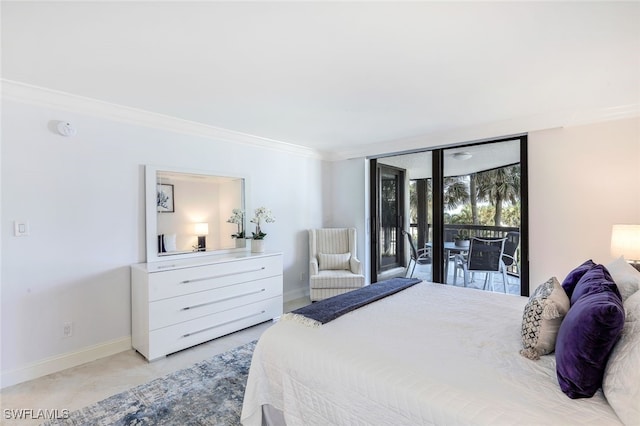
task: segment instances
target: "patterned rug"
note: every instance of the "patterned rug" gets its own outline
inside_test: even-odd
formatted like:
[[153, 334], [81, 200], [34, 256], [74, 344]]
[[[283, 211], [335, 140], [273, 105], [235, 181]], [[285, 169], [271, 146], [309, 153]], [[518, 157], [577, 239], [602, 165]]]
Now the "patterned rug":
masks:
[[254, 341], [184, 369], [110, 397], [97, 403], [71, 413], [68, 419], [45, 423], [44, 425], [226, 425], [239, 425], [243, 398], [252, 355], [256, 342]]

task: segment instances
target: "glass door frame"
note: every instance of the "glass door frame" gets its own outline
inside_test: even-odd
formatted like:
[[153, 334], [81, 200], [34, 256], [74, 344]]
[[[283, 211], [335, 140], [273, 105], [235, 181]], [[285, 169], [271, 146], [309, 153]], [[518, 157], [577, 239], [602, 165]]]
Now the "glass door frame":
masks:
[[[529, 296], [529, 250], [528, 246], [529, 236], [528, 203], [528, 138], [526, 134], [515, 136], [440, 147], [420, 151], [430, 151], [432, 155], [432, 217], [433, 221], [432, 242], [434, 248], [444, 246], [444, 213], [443, 202], [444, 180], [444, 152], [453, 148], [519, 140], [520, 150], [521, 183], [520, 206], [520, 263], [519, 267], [521, 296]], [[371, 236], [370, 253], [371, 263], [370, 267], [371, 275], [371, 283], [376, 282], [379, 271], [378, 266], [378, 232], [379, 214], [377, 198], [378, 188], [378, 162], [376, 158], [370, 158], [370, 224]], [[432, 252], [432, 282], [444, 282], [444, 249], [434, 250]], [[410, 154], [411, 152], [405, 153], [396, 153], [392, 155]], [[414, 153], [419, 151], [413, 149]]]
[[[376, 282], [378, 274], [387, 270], [400, 267], [404, 267], [405, 247], [401, 231], [404, 225], [405, 205], [405, 170], [392, 166], [380, 164], [373, 159], [371, 165], [371, 170], [376, 170], [371, 175], [372, 194], [371, 201], [371, 260], [372, 282]], [[393, 243], [396, 246], [394, 250], [396, 259], [395, 263], [388, 265], [381, 265], [381, 244], [380, 233], [383, 227], [382, 208], [382, 176], [383, 172], [393, 173], [397, 178], [397, 182], [395, 194], [395, 206], [396, 210], [395, 219], [395, 239]]]

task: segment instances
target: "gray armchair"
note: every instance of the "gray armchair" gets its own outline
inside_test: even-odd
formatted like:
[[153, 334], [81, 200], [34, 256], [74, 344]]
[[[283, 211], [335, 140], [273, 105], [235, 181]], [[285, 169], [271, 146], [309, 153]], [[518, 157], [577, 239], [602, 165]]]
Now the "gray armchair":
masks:
[[356, 228], [326, 228], [309, 230], [310, 278], [310, 295], [311, 301], [318, 301], [333, 296], [341, 294], [363, 287], [365, 283], [361, 262], [356, 258]]

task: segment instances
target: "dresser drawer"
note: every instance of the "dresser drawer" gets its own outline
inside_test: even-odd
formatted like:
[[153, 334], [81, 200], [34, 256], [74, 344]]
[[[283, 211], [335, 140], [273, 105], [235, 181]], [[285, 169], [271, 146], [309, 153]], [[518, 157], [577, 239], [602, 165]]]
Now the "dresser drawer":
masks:
[[233, 261], [151, 273], [149, 275], [149, 301], [153, 301], [227, 286], [248, 281], [253, 281], [274, 276], [282, 275], [282, 256], [268, 256], [251, 259], [245, 259], [241, 261]]
[[280, 276], [242, 283], [224, 286], [210, 290], [172, 298], [159, 300], [150, 303], [149, 312], [149, 329], [153, 330], [238, 307], [282, 295], [282, 280]]
[[210, 340], [233, 332], [277, 317], [282, 314], [282, 295], [273, 298], [239, 307], [159, 329], [149, 332], [149, 352], [147, 357], [151, 360]]

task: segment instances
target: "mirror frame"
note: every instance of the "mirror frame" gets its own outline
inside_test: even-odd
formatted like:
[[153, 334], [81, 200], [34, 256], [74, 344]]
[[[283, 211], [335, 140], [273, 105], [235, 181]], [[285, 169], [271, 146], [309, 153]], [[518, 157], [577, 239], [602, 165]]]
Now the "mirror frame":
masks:
[[[247, 250], [248, 244], [244, 247], [191, 252], [160, 256], [158, 253], [157, 224], [158, 226], [157, 197], [157, 172], [181, 173], [187, 175], [216, 176], [241, 179], [244, 180], [242, 197], [245, 211], [248, 211], [247, 202], [248, 180], [246, 176], [229, 173], [220, 173], [209, 171], [167, 166], [145, 165], [145, 199], [146, 235], [145, 239], [146, 243], [146, 262], [149, 263], [199, 257], [220, 254], [239, 252], [243, 252]], [[245, 218], [244, 229], [247, 230], [247, 216], [245, 212]]]

